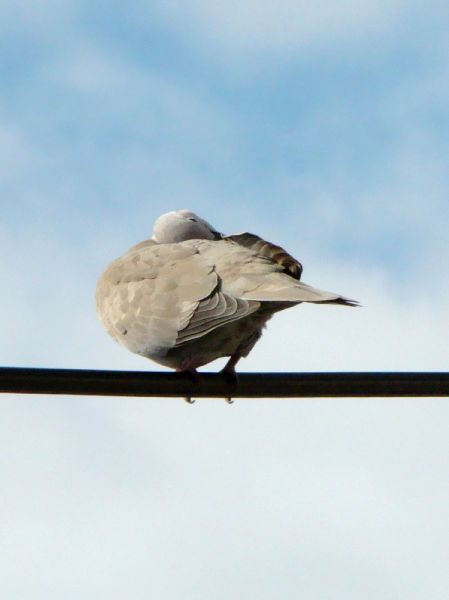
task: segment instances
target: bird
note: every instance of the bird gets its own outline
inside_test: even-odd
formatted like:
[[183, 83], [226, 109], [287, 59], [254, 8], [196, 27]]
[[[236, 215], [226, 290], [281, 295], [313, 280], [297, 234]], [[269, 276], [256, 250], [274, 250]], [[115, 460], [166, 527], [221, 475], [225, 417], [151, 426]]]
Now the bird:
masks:
[[109, 335], [128, 350], [169, 368], [188, 373], [197, 381], [197, 369], [220, 357], [229, 357], [222, 371], [229, 382], [237, 384], [236, 366], [240, 359], [246, 357], [260, 338], [267, 322], [276, 313], [301, 303], [330, 304], [358, 306], [358, 302], [336, 293], [321, 290], [301, 282], [302, 264], [281, 247], [251, 233], [228, 235], [221, 233], [206, 221], [190, 210], [182, 209], [163, 214], [155, 221], [151, 238], [137, 244], [111, 263], [99, 277], [96, 292], [96, 306], [99, 319]]

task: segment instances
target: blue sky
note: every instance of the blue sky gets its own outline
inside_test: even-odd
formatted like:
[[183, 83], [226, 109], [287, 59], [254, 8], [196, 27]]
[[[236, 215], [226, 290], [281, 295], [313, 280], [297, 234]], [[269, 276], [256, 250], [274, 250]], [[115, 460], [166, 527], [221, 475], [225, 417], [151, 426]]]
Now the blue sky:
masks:
[[[6, 292], [2, 294], [0, 363], [7, 365], [134, 369], [159, 368], [113, 344], [97, 323], [93, 300], [96, 278], [108, 262], [150, 234], [155, 217], [168, 210], [190, 207], [224, 232], [252, 231], [286, 247], [303, 262], [305, 282], [359, 299], [365, 307], [357, 311], [326, 307], [300, 307], [276, 316], [241, 370], [448, 370], [449, 71], [448, 8], [445, 2], [322, 2], [312, 5], [292, 0], [249, 2], [132, 2], [122, 6], [69, 1], [0, 4], [0, 110], [1, 270]], [[2, 562], [7, 599], [72, 597], [249, 598], [446, 598], [449, 489], [447, 485], [447, 408], [445, 400], [239, 402], [231, 407], [204, 401], [193, 407], [167, 400], [7, 398], [2, 403], [1, 433], [5, 556]]]
[[[238, 11], [208, 7], [208, 3], [158, 4], [135, 3], [121, 10], [68, 2], [62, 6], [45, 2], [25, 19], [17, 11], [4, 9], [3, 91], [1, 109], [5, 163], [5, 201], [14, 206], [11, 216], [22, 219], [25, 210], [31, 219], [70, 219], [74, 237], [87, 236], [86, 219], [108, 221], [120, 213], [123, 218], [148, 218], [148, 230], [155, 214], [180, 203], [218, 215], [225, 202], [240, 212], [224, 224], [230, 228], [247, 226], [247, 210], [257, 213], [253, 220], [271, 223], [270, 207], [275, 202], [280, 222], [296, 222], [301, 236], [312, 237], [326, 252], [358, 257], [401, 275], [406, 264], [427, 261], [428, 229], [435, 226], [434, 215], [446, 209], [447, 99], [447, 52], [442, 5], [406, 6], [400, 2], [381, 5], [373, 14], [368, 4], [348, 4], [340, 13], [329, 2], [310, 12], [310, 33], [295, 2], [285, 2], [284, 11], [274, 10], [270, 2], [261, 3], [259, 19], [249, 9]], [[318, 220], [315, 211], [343, 214], [344, 227], [334, 227], [334, 215]], [[327, 223], [325, 239], [318, 232]]]

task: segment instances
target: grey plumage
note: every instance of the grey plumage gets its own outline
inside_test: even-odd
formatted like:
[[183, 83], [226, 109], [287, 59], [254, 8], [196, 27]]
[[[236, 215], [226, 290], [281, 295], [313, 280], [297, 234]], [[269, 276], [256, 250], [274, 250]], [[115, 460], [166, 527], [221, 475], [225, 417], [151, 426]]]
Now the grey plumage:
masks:
[[153, 239], [138, 244], [112, 263], [99, 278], [96, 299], [99, 317], [108, 333], [131, 351], [178, 370], [192, 370], [222, 356], [231, 356], [230, 371], [241, 356], [246, 356], [260, 337], [263, 326], [274, 313], [302, 302], [343, 304], [354, 307], [357, 303], [338, 294], [316, 289], [299, 281], [302, 270], [301, 265], [283, 249], [251, 233], [224, 237], [191, 211], [177, 211], [163, 216], [156, 222]]

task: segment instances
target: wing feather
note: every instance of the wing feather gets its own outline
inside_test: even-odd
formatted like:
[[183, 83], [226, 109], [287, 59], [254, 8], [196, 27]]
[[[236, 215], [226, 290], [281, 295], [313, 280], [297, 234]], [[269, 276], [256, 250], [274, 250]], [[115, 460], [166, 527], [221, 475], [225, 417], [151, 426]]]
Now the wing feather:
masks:
[[175, 346], [179, 346], [188, 342], [206, 335], [215, 329], [245, 317], [257, 311], [260, 307], [260, 303], [256, 301], [242, 299], [234, 297], [217, 290], [214, 295], [218, 297], [218, 303], [216, 308], [211, 310], [205, 310], [203, 305], [209, 301], [207, 300], [200, 302], [198, 309], [194, 312], [190, 321], [187, 327], [179, 332]]
[[266, 255], [261, 254], [230, 239], [225, 239], [217, 242], [204, 242], [199, 247], [200, 253], [214, 263], [216, 272], [220, 278], [223, 292], [240, 299], [256, 300], [262, 303], [299, 303], [303, 302], [322, 303], [333, 303], [351, 306], [356, 306], [358, 303], [339, 294], [318, 289], [303, 283], [291, 275], [286, 273], [283, 265]]
[[269, 259], [276, 263], [281, 267], [283, 272], [298, 280], [300, 279], [303, 269], [302, 264], [281, 247], [270, 242], [252, 233], [247, 232], [240, 234], [236, 234], [224, 237], [225, 240], [230, 240], [240, 245], [253, 251], [259, 255]]

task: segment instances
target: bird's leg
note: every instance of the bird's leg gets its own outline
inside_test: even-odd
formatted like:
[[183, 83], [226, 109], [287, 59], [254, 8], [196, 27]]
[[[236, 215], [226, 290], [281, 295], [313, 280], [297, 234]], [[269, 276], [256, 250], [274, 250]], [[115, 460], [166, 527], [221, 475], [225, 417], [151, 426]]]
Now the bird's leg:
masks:
[[[198, 384], [200, 380], [200, 379], [199, 375], [195, 368], [185, 369], [180, 368], [175, 370], [178, 372], [185, 373], [190, 376], [191, 380], [193, 384]], [[185, 398], [184, 396], [184, 401], [188, 403], [188, 404], [192, 404], [196, 401], [190, 396], [186, 396]]]
[[[221, 372], [225, 377], [226, 381], [235, 388], [237, 387], [238, 383], [238, 376], [235, 370], [235, 367], [242, 355], [235, 353], [230, 358]], [[234, 402], [232, 397], [226, 397], [225, 399], [228, 404], [232, 404]]]

